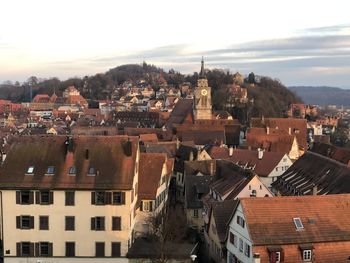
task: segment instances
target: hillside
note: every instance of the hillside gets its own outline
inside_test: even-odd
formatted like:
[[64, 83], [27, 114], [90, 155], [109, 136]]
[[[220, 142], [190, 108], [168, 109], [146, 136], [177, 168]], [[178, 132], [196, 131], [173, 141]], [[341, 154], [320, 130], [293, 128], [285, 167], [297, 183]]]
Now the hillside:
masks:
[[318, 87], [310, 86], [295, 86], [287, 88], [302, 98], [305, 103], [309, 104], [322, 105], [320, 106], [327, 105], [350, 106], [350, 90], [343, 89], [339, 88], [323, 86]]
[[[193, 87], [197, 84], [198, 75], [197, 71], [190, 75], [185, 75], [173, 70], [166, 72], [162, 69], [144, 62], [143, 64], [132, 64], [119, 66], [109, 70], [105, 73], [88, 76], [81, 78], [72, 78], [62, 81], [56, 78], [41, 80], [33, 76], [29, 78], [27, 82], [20, 85], [18, 82], [15, 84], [8, 83], [0, 85], [0, 98], [7, 99], [17, 102], [29, 101], [30, 85], [33, 91], [33, 97], [39, 93], [45, 93], [50, 95], [55, 91], [60, 96], [65, 88], [70, 85], [74, 85], [80, 91], [83, 96], [91, 101], [110, 98], [112, 93], [122, 95], [126, 92], [121, 88], [123, 84], [128, 83], [135, 85], [142, 86], [150, 84], [157, 91], [163, 83], [176, 87], [185, 82], [191, 83]], [[234, 108], [227, 109], [225, 106], [229, 97], [229, 85], [233, 83], [233, 74], [220, 69], [205, 70], [209, 85], [212, 87], [213, 106], [214, 110], [227, 110], [236, 117], [240, 119], [245, 119], [249, 115], [254, 117], [263, 115], [273, 117], [280, 117], [284, 116], [290, 104], [294, 102], [300, 102], [300, 100], [281, 83], [268, 77], [259, 77], [259, 81], [256, 81], [253, 72], [244, 80], [243, 87], [247, 88], [249, 100], [254, 99], [254, 104], [249, 106], [245, 105]], [[254, 87], [250, 86], [254, 83]]]

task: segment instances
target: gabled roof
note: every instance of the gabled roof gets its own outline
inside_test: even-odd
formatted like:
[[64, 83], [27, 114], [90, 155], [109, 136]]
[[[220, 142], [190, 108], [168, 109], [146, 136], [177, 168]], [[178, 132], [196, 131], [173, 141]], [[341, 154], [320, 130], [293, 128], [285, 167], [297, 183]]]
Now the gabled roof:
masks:
[[219, 159], [228, 160], [241, 166], [245, 166], [252, 169], [257, 175], [262, 176], [268, 176], [278, 164], [282, 159], [285, 155], [285, 153], [279, 152], [263, 152], [261, 160], [258, 157], [258, 151], [254, 151], [245, 149], [232, 149], [232, 156], [229, 156], [229, 148], [223, 148], [217, 147], [213, 146], [209, 151], [209, 156], [214, 159]]
[[343, 164], [319, 154], [308, 151], [290, 166], [288, 170], [278, 177], [277, 181], [272, 183], [272, 187], [279, 191], [283, 195], [311, 195], [315, 186], [319, 195], [345, 193], [350, 193], [350, 168]]
[[166, 155], [161, 153], [141, 153], [140, 156], [139, 167], [138, 190], [138, 196], [139, 200], [145, 199], [152, 200], [156, 199], [156, 193], [158, 188], [162, 173], [163, 166], [166, 161]]
[[317, 153], [335, 160], [347, 165], [349, 164], [350, 158], [350, 149], [338, 147], [330, 144], [323, 143], [319, 142], [321, 143], [314, 143], [312, 148], [311, 151]]
[[[213, 202], [211, 212], [214, 218], [216, 227], [216, 231], [218, 236], [221, 243], [224, 243], [225, 241], [231, 217], [235, 210], [239, 202], [238, 198], [235, 200], [225, 200], [221, 202]], [[210, 221], [209, 224], [211, 226]]]
[[[134, 176], [136, 154], [136, 150], [138, 146], [138, 140], [136, 137], [118, 136], [86, 136], [72, 137], [67, 146], [67, 136], [23, 136], [15, 139], [0, 170], [0, 185], [2, 189], [19, 189], [23, 188], [36, 189], [106, 189], [122, 189], [126, 190], [131, 189]], [[53, 175], [46, 175], [49, 166], [54, 166], [55, 171]], [[25, 174], [30, 166], [34, 166], [34, 175]], [[76, 169], [76, 176], [69, 175], [69, 169], [74, 166]], [[95, 176], [88, 176], [89, 167], [95, 168]]]
[[252, 118], [251, 121], [251, 126], [254, 127], [258, 127], [263, 128], [268, 127], [274, 129], [279, 129], [277, 130], [282, 131], [286, 134], [289, 134], [289, 127], [291, 132], [290, 134], [296, 136], [299, 144], [301, 146], [305, 149], [307, 149], [307, 120], [305, 119], [289, 118]]
[[[261, 245], [303, 244], [305, 243], [350, 241], [350, 194], [344, 194], [342, 195], [285, 197], [262, 198], [241, 198], [241, 203], [252, 243], [256, 246]], [[297, 230], [292, 218], [300, 218], [304, 228]]]

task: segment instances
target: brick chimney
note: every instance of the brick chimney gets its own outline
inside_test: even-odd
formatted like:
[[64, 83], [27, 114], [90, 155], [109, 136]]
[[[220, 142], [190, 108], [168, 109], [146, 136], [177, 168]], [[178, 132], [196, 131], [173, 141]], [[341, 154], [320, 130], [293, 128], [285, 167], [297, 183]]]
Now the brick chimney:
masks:
[[263, 158], [264, 153], [262, 149], [258, 148], [258, 159], [260, 160], [264, 159]]
[[318, 191], [317, 185], [313, 184], [312, 193], [312, 195], [316, 196]]

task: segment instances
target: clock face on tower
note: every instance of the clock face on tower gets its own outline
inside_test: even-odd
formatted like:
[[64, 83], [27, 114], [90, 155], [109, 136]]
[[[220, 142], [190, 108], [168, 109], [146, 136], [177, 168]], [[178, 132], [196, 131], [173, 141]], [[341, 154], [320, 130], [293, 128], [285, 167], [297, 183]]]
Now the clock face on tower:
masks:
[[201, 91], [201, 95], [206, 96], [208, 93], [206, 89], [202, 89]]

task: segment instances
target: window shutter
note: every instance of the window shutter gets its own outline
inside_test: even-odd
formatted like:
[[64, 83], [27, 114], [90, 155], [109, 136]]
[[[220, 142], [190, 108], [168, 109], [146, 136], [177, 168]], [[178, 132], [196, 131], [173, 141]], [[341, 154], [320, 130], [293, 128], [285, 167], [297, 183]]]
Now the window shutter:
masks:
[[112, 193], [110, 192], [105, 192], [105, 204], [112, 204]]
[[20, 204], [21, 202], [20, 198], [21, 196], [21, 192], [20, 191], [16, 191], [16, 204]]
[[143, 211], [143, 201], [141, 201], [140, 206], [140, 211]]
[[105, 217], [101, 217], [101, 230], [105, 230]]
[[95, 217], [92, 217], [91, 220], [91, 230], [95, 230]]
[[276, 263], [277, 255], [276, 257], [276, 252], [271, 252], [270, 257], [271, 261], [269, 262], [273, 263]]
[[53, 243], [48, 243], [48, 256], [51, 257], [53, 256]]
[[39, 248], [40, 244], [39, 243], [35, 243], [35, 255], [36, 257], [40, 256]]
[[125, 204], [125, 192], [121, 192], [121, 204]]
[[149, 201], [149, 205], [150, 209], [149, 207], [150, 210], [148, 211], [152, 212], [153, 210], [152, 211], [153, 205], [153, 201]]
[[116, 224], [117, 230], [121, 230], [121, 217], [117, 217], [116, 220]]
[[30, 256], [33, 257], [34, 257], [34, 243], [30, 243]]
[[55, 192], [51, 191], [49, 193], [49, 204], [53, 204], [54, 202], [54, 193]]
[[35, 202], [36, 204], [40, 204], [40, 192], [39, 191], [35, 191]]
[[16, 244], [16, 253], [17, 257], [20, 257], [21, 255], [21, 244], [22, 243], [18, 242]]
[[21, 228], [21, 217], [20, 216], [16, 216], [16, 228], [19, 229]]
[[91, 192], [91, 204], [95, 204], [95, 192]]
[[35, 192], [31, 191], [29, 193], [29, 202], [30, 204], [34, 204], [34, 193]]
[[30, 216], [30, 229], [34, 229], [34, 216]]
[[283, 262], [284, 262], [284, 251], [282, 251], [284, 250], [280, 251], [280, 261]]

